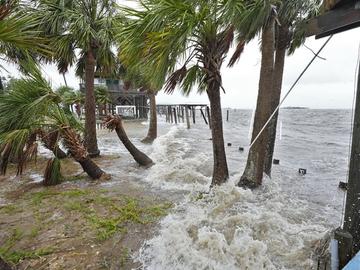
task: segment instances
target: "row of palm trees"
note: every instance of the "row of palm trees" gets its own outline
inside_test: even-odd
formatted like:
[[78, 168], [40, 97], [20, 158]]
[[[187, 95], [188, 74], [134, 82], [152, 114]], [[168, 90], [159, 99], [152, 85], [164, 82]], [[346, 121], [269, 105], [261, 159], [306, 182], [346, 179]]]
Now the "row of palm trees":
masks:
[[[263, 173], [270, 175], [276, 135], [277, 113], [273, 118], [267, 128], [258, 136], [264, 125], [273, 111], [279, 104], [286, 53], [291, 53], [303, 43], [306, 21], [317, 13], [320, 5], [319, 0], [294, 1], [290, 0], [140, 0], [137, 8], [118, 6], [115, 0], [35, 0], [30, 2], [8, 1], [0, 7], [0, 26], [5, 25], [3, 29], [10, 32], [8, 41], [6, 35], [0, 36], [1, 53], [13, 62], [17, 63], [33, 81], [37, 68], [27, 63], [40, 62], [52, 62], [57, 64], [59, 72], [65, 74], [71, 65], [76, 65], [76, 74], [85, 80], [85, 128], [76, 130], [71, 124], [78, 125], [70, 118], [62, 117], [61, 129], [48, 130], [50, 116], [38, 117], [43, 123], [31, 123], [45, 132], [55, 133], [61, 138], [73, 157], [85, 168], [92, 167], [96, 173], [90, 173], [94, 176], [102, 175], [89, 158], [99, 156], [96, 132], [96, 93], [94, 85], [95, 74], [106, 76], [119, 76], [149, 94], [151, 106], [149, 132], [144, 142], [150, 143], [157, 137], [156, 120], [156, 93], [162, 89], [170, 94], [178, 88], [185, 96], [194, 91], [207, 94], [210, 102], [214, 166], [211, 186], [223, 184], [229, 176], [224, 144], [221, 99], [221, 92], [225, 90], [222, 83], [222, 66], [227, 65], [232, 66], [238, 61], [247, 44], [256, 37], [260, 37], [262, 57], [258, 99], [252, 137], [253, 145], [249, 152], [246, 168], [238, 185], [253, 188], [258, 187], [262, 182]], [[153, 162], [144, 154], [137, 150], [129, 141], [118, 117], [110, 116], [105, 119], [108, 128], [114, 129], [137, 161], [141, 164], [147, 166]], [[81, 99], [68, 91], [56, 93], [51, 90], [51, 94], [61, 99], [56, 106], [63, 110], [62, 115], [69, 115], [59, 104], [81, 104]], [[25, 127], [6, 125], [0, 132], [0, 143], [3, 154], [8, 150], [5, 138], [9, 132]], [[75, 149], [66, 139], [66, 135], [77, 139]], [[26, 149], [25, 138], [17, 148], [18, 154]], [[89, 159], [84, 163], [74, 149], [78, 150]], [[84, 132], [84, 144], [82, 149], [79, 134]], [[236, 47], [227, 63], [227, 57], [232, 46]], [[15, 21], [13, 28], [8, 28], [7, 21]], [[49, 147], [55, 150], [56, 157], [59, 147]], [[52, 166], [56, 167], [57, 162], [51, 162]], [[16, 91], [9, 92], [16, 96]], [[30, 87], [24, 83], [22, 87]], [[37, 74], [36, 80], [41, 81]]]
[[[105, 8], [109, 8], [111, 4], [100, 1], [82, 1], [81, 7], [79, 2], [73, 3], [69, 1], [35, 1], [30, 6], [28, 2], [11, 1], [0, 4], [0, 28], [2, 32], [0, 39], [1, 54], [13, 63], [17, 63], [24, 75], [22, 79], [14, 80], [0, 98], [0, 174], [5, 174], [9, 163], [17, 164], [17, 174], [21, 174], [27, 162], [36, 156], [39, 142], [54, 153], [54, 157], [49, 160], [45, 171], [43, 184], [48, 185], [58, 184], [62, 179], [60, 172], [60, 160], [69, 156], [75, 159], [92, 179], [99, 179], [107, 175], [91, 159], [91, 144], [86, 142], [87, 126], [84, 127], [74, 115], [71, 110], [73, 103], [77, 110], [85, 99], [85, 106], [89, 106], [87, 99], [91, 103], [105, 104], [109, 102], [108, 90], [100, 87], [94, 88], [93, 82], [94, 78], [90, 78], [90, 90], [86, 88], [86, 93], [84, 98], [79, 91], [74, 91], [68, 87], [62, 87], [54, 91], [46, 80], [42, 77], [38, 64], [44, 62], [57, 62], [59, 67], [59, 72], [65, 72], [72, 63], [76, 57], [75, 48], [66, 52], [61, 46], [65, 44], [62, 40], [70, 31], [59, 31], [70, 26], [65, 16], [75, 16], [74, 12], [84, 12], [90, 16], [89, 10], [82, 10], [81, 8], [102, 8], [98, 19], [102, 22], [107, 19]], [[151, 165], [152, 161], [131, 143], [122, 127], [121, 119], [117, 117], [114, 121], [105, 120], [105, 124], [116, 131], [120, 139], [129, 150], [139, 164], [145, 166]], [[110, 68], [103, 58], [97, 58], [97, 72]], [[90, 118], [90, 122], [95, 120], [95, 106], [91, 106], [94, 110], [86, 110], [86, 118]], [[87, 64], [82, 68], [83, 58], [77, 62], [78, 74], [89, 68]], [[103, 48], [97, 47], [98, 55], [107, 55], [102, 53]], [[112, 51], [108, 50], [108, 56], [117, 58]], [[18, 51], [16, 58], [9, 51]], [[101, 35], [106, 35], [101, 31], [102, 26], [98, 26]], [[84, 144], [81, 134], [85, 134], [85, 140]], [[82, 33], [77, 33], [73, 36], [77, 38]], [[95, 35], [90, 29], [88, 34]], [[54, 20], [50, 22], [51, 15]], [[67, 53], [73, 54], [71, 58]], [[65, 147], [66, 152], [60, 147]]]
[[178, 87], [186, 96], [195, 89], [200, 93], [206, 92], [211, 106], [211, 117], [213, 152], [214, 160], [212, 186], [224, 183], [229, 176], [224, 146], [220, 93], [225, 90], [222, 85], [221, 67], [226, 63], [226, 57], [232, 45], [236, 48], [228, 64], [230, 66], [234, 65], [240, 57], [247, 43], [260, 35], [262, 57], [258, 99], [252, 137], [252, 146], [249, 152], [246, 167], [238, 186], [253, 188], [261, 185], [264, 172], [270, 176], [276, 135], [277, 113], [273, 118], [267, 128], [258, 136], [264, 125], [279, 104], [286, 53], [291, 53], [304, 42], [306, 22], [319, 11], [320, 1], [314, 0], [301, 1], [289, 0], [180, 0], [143, 0], [139, 9], [121, 8], [127, 19], [121, 26], [117, 35], [122, 53], [121, 60], [130, 67], [145, 66], [157, 71], [149, 80], [161, 83], [166, 77], [165, 91], [171, 93]]

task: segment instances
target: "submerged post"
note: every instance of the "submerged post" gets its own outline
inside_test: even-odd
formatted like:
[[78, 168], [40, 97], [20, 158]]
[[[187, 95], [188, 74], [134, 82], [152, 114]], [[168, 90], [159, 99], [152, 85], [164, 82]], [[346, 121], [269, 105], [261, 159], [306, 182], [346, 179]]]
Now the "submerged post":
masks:
[[185, 112], [186, 116], [187, 128], [190, 129], [190, 121], [189, 114], [189, 110], [188, 106], [185, 106]]
[[205, 115], [201, 107], [200, 110], [200, 111], [204, 120], [204, 121], [206, 124], [207, 126], [208, 124], [208, 123]]
[[229, 120], [229, 110], [227, 110], [227, 123]]
[[348, 188], [346, 200], [345, 214], [344, 219], [344, 223], [343, 227], [344, 231], [350, 233], [353, 239], [353, 254], [356, 254], [360, 249], [360, 183], [359, 178], [360, 180], [360, 67], [358, 73], [357, 92], [356, 97], [354, 118], [352, 140], [351, 155], [349, 169]]
[[196, 107], [192, 106], [192, 112], [193, 120], [193, 124], [197, 123], [196, 122], [195, 108]]
[[184, 106], [181, 106], [181, 112], [182, 118], [182, 122], [185, 123], [185, 119], [184, 110]]
[[168, 108], [168, 110], [170, 117], [171, 123], [173, 123], [173, 119], [172, 108], [170, 105]]
[[177, 117], [177, 109], [175, 108], [173, 108], [174, 118], [175, 124], [178, 124]]
[[167, 108], [165, 109], [166, 121], [167, 122], [169, 122], [169, 116]]
[[209, 126], [210, 130], [212, 128], [211, 125], [211, 119], [210, 110], [209, 106], [206, 107], [208, 118]]

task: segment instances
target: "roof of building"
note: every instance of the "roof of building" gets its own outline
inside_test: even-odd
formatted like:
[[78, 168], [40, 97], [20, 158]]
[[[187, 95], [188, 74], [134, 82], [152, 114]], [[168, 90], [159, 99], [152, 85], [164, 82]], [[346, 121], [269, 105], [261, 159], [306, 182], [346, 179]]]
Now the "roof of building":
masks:
[[351, 2], [355, 2], [352, 0], [324, 0], [323, 4], [325, 12], [326, 11], [328, 11], [333, 9], [344, 4], [350, 3]]
[[359, 0], [323, 0], [323, 10], [322, 15], [312, 20], [308, 23], [307, 32], [307, 36], [315, 35], [317, 39], [318, 38], [324, 37], [352, 29], [360, 26], [360, 4]]

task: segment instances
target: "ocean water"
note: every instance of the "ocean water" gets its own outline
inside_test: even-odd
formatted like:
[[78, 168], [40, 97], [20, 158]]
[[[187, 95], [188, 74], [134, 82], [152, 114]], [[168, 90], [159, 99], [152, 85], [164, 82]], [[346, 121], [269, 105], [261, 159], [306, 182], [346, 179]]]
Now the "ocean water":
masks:
[[[131, 176], [138, 185], [146, 185], [160, 193], [173, 194], [181, 194], [173, 210], [162, 220], [158, 230], [152, 239], [147, 240], [134, 258], [141, 263], [143, 269], [163, 270], [188, 269], [255, 269], [317, 269], [313, 251], [319, 240], [329, 231], [340, 225], [344, 193], [337, 188], [339, 181], [346, 181], [347, 174], [351, 120], [351, 112], [347, 110], [331, 110], [283, 109], [280, 114], [278, 134], [274, 158], [280, 159], [280, 165], [274, 166], [272, 178], [265, 178], [263, 187], [254, 191], [246, 190], [236, 187], [246, 163], [252, 112], [248, 110], [230, 110], [230, 122], [224, 121], [225, 143], [231, 143], [232, 147], [226, 147], [230, 176], [228, 183], [209, 191], [212, 172], [212, 149], [210, 129], [198, 115], [197, 124], [187, 130], [185, 124], [173, 125], [166, 123], [163, 117], [159, 117], [159, 138], [151, 145], [144, 145], [139, 141], [146, 133], [147, 127], [146, 123], [134, 123], [126, 124], [126, 128], [131, 138], [137, 146], [150, 155], [156, 164], [148, 170], [140, 169], [130, 158], [125, 158], [122, 165], [109, 166], [108, 170], [115, 175], [114, 180], [124, 175]], [[117, 153], [126, 156], [126, 150], [115, 140], [113, 135], [105, 135], [100, 138], [100, 147], [104, 154]], [[307, 173], [304, 177], [297, 173], [299, 168], [307, 168]], [[245, 153], [238, 150], [239, 146], [245, 147]]]

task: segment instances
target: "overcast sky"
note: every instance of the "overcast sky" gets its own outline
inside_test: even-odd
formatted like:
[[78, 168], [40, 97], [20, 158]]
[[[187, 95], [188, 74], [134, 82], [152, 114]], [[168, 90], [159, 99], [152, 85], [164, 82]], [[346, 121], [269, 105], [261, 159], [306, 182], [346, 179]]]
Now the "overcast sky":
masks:
[[[360, 37], [360, 28], [343, 33], [336, 34], [321, 54], [326, 60], [317, 59], [310, 68], [285, 102], [284, 106], [302, 106], [314, 108], [351, 108], [353, 98], [356, 62], [359, 53]], [[253, 109], [256, 105], [261, 58], [258, 41], [257, 39], [247, 45], [243, 54], [237, 65], [230, 69], [225, 67], [222, 69], [223, 83], [227, 93], [222, 95], [222, 107], [243, 108]], [[293, 56], [287, 57], [286, 61], [283, 90], [283, 94], [286, 92], [313, 56], [312, 52], [303, 47], [297, 50]], [[187, 98], [176, 92], [171, 96], [160, 93], [157, 98], [159, 104], [180, 103], [209, 103], [205, 94], [201, 96], [194, 94]], [[45, 75], [52, 83], [55, 88], [63, 84], [63, 78], [58, 73], [55, 66], [44, 66], [43, 70]], [[326, 39], [315, 40], [314, 38], [310, 38], [306, 41], [306, 45], [316, 51], [322, 46]], [[78, 90], [79, 85], [79, 79], [75, 77], [73, 68], [66, 76], [69, 85]], [[14, 68], [9, 68], [9, 76], [18, 74]]]

